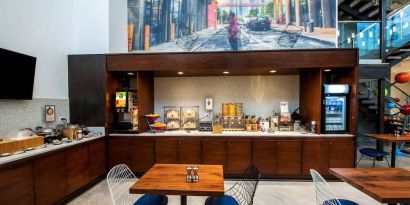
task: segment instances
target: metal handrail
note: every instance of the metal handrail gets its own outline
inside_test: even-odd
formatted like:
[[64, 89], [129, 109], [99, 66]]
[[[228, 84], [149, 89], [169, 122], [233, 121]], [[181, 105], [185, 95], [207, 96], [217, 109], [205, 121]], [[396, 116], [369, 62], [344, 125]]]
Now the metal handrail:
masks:
[[404, 91], [398, 87], [393, 83], [388, 80], [389, 79], [384, 78], [384, 79], [389, 85], [394, 87], [401, 92], [401, 93], [406, 95], [406, 97], [410, 97], [410, 95], [408, 94]]
[[[352, 39], [354, 39], [362, 33], [366, 31], [375, 25], [379, 24], [381, 22], [379, 21], [369, 21], [369, 23], [372, 22], [376, 22], [370, 25], [366, 28], [353, 36], [352, 35]], [[339, 46], [347, 42], [349, 40], [347, 40], [343, 41], [344, 42], [338, 44], [338, 46]], [[363, 22], [360, 21], [356, 21], [361, 23]], [[354, 46], [354, 43], [351, 44]], [[354, 22], [353, 20], [352, 22]]]
[[395, 10], [392, 12], [388, 14], [387, 19], [389, 19], [393, 16], [397, 14], [399, 12], [405, 9], [410, 6], [410, 2], [407, 3], [400, 8]]

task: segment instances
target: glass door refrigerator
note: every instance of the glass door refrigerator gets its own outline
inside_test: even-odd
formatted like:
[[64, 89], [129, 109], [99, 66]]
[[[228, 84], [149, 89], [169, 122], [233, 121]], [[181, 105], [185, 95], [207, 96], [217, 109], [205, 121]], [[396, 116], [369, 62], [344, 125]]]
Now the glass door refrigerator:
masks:
[[323, 119], [324, 123], [322, 123], [322, 133], [347, 133], [347, 98], [349, 91], [349, 86], [346, 84], [323, 84], [323, 100], [322, 111]]

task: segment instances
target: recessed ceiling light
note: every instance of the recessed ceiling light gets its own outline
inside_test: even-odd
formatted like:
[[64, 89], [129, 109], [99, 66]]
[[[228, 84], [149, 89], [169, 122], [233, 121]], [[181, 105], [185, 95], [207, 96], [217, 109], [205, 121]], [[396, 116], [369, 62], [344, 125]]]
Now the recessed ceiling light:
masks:
[[324, 72], [330, 72], [332, 70], [330, 69], [325, 69]]
[[274, 70], [271, 70], [268, 72], [272, 73], [276, 73], [278, 71]]
[[229, 74], [231, 72], [227, 71], [224, 71], [223, 74]]
[[135, 74], [130, 72], [126, 74], [129, 74], [127, 75], [133, 76]]
[[182, 75], [185, 74], [181, 71], [177, 72], [178, 75]]

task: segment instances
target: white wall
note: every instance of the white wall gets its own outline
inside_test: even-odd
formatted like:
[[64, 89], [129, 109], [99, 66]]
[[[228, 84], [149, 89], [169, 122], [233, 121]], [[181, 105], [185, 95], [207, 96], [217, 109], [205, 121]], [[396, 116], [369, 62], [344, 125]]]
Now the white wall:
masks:
[[[6, 49], [37, 57], [36, 73], [34, 82], [33, 101], [0, 100], [0, 136], [11, 130], [29, 127], [34, 128], [35, 125], [44, 125], [43, 114], [44, 105], [53, 104], [57, 106], [56, 113], [58, 117], [69, 118], [68, 91], [68, 69], [67, 54], [109, 53], [109, 0], [0, 0], [0, 48]], [[126, 26], [127, 22], [125, 17], [124, 23], [126, 32]], [[16, 80], [18, 86], [18, 76], [13, 76]], [[123, 11], [126, 15], [126, 5]], [[111, 16], [115, 17], [115, 13]], [[124, 46], [126, 47], [126, 40]]]
[[71, 15], [73, 18], [73, 33], [74, 31], [73, 40], [73, 50], [69, 52], [72, 54], [89, 54], [108, 53], [109, 49], [109, 7], [108, 0], [70, 0], [74, 2], [73, 12]]
[[[73, 25], [72, 16], [73, 6], [72, 1], [34, 0], [0, 0], [0, 47], [22, 53], [37, 57], [37, 61], [33, 95], [36, 98], [47, 98], [68, 99], [67, 56], [73, 45]], [[18, 84], [18, 77], [14, 76], [16, 80]]]
[[[34, 86], [33, 98], [68, 99], [68, 86], [67, 55], [73, 54], [105, 53], [109, 52], [109, 0], [57, 0], [0, 0], [0, 47], [22, 53], [37, 57], [36, 73]], [[126, 16], [123, 23], [126, 24]], [[126, 5], [124, 11], [126, 15]]]
[[128, 52], [128, 30], [127, 23], [128, 19], [127, 12], [127, 0], [109, 0], [109, 53], [121, 53]]

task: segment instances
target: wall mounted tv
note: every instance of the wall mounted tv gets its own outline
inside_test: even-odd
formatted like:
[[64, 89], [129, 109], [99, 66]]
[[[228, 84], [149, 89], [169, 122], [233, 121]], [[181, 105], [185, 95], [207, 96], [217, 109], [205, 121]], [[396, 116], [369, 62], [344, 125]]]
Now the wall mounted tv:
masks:
[[12, 99], [31, 100], [33, 93], [33, 88], [35, 72], [36, 61], [36, 57], [26, 55], [12, 51], [0, 48], [0, 99]]

